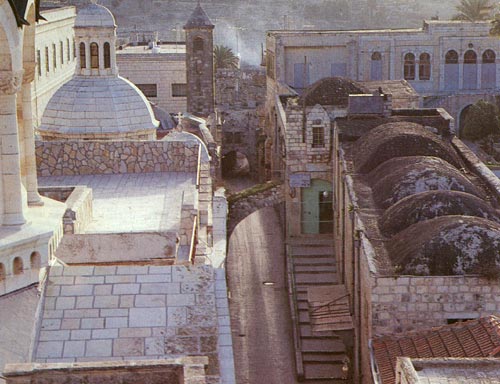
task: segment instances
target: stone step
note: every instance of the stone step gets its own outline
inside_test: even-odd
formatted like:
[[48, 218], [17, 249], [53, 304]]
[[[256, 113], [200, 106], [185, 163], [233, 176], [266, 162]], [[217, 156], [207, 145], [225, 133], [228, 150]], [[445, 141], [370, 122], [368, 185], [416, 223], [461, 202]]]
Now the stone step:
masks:
[[304, 247], [293, 247], [291, 250], [291, 255], [295, 257], [296, 256], [317, 256], [324, 255], [333, 257], [334, 255], [334, 248], [332, 247], [312, 247], [306, 246]]
[[302, 344], [301, 352], [315, 352], [338, 353], [345, 353], [346, 349], [344, 343], [340, 339], [324, 338], [317, 338], [313, 337], [309, 338], [305, 337], [306, 338], [301, 338], [301, 346]]
[[338, 336], [332, 331], [324, 331], [319, 332], [313, 331], [312, 325], [308, 324], [301, 324], [299, 328], [301, 337], [323, 337], [338, 338]]
[[330, 273], [319, 274], [317, 273], [299, 273], [295, 275], [295, 280], [296, 284], [319, 285], [332, 284], [336, 284], [338, 281], [336, 274]]
[[305, 363], [314, 362], [331, 362], [329, 363], [338, 362], [343, 363], [344, 360], [346, 356], [344, 353], [325, 353], [309, 352], [306, 352], [302, 353], [303, 362]]
[[305, 380], [312, 379], [312, 380], [323, 379], [337, 379], [339, 380], [343, 378], [344, 374], [342, 370], [342, 363], [334, 363], [330, 364], [326, 363], [308, 363], [304, 365]]
[[336, 261], [334, 257], [325, 257], [321, 256], [323, 257], [298, 257], [293, 259], [293, 262], [294, 266], [305, 265], [323, 265], [327, 266], [329, 265], [336, 266]]
[[325, 265], [319, 265], [313, 264], [315, 265], [295, 265], [294, 268], [295, 273], [307, 272], [310, 273], [337, 273], [337, 270], [336, 265], [331, 264]]

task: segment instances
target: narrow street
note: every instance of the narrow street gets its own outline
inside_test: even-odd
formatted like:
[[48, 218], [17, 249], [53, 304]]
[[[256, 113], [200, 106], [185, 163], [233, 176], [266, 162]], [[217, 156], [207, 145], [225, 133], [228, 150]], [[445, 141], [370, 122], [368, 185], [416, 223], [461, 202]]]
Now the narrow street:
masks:
[[237, 380], [237, 384], [297, 384], [295, 377], [294, 354], [290, 311], [285, 280], [285, 263], [281, 225], [277, 211], [273, 208], [264, 208], [247, 217], [235, 229], [230, 239], [227, 262], [230, 294], [230, 308]]

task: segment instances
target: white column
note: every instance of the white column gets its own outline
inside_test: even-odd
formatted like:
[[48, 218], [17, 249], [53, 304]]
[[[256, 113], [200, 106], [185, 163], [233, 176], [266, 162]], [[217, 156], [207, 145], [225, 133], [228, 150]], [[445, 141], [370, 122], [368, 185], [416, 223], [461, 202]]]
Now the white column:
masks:
[[26, 222], [24, 214], [23, 190], [21, 181], [18, 128], [16, 105], [16, 94], [21, 88], [23, 71], [16, 72], [4, 71], [0, 73], [0, 110], [1, 168], [2, 188], [0, 197], [3, 202], [3, 225], [21, 225]]
[[463, 89], [464, 71], [464, 64], [463, 57], [459, 57], [459, 72], [458, 77], [459, 75], [459, 80], [458, 89]]
[[24, 153], [25, 157], [24, 162], [25, 166], [24, 173], [26, 176], [26, 187], [28, 199], [28, 204], [33, 205], [43, 205], [43, 202], [38, 192], [35, 146], [32, 104], [32, 89], [31, 84], [34, 78], [35, 66], [27, 68], [25, 64], [25, 73], [23, 78], [22, 93], [22, 102], [24, 134], [24, 142], [25, 148]]
[[100, 74], [103, 74], [104, 72], [104, 41], [101, 39], [100, 38], [98, 44], [99, 60], [99, 68]]

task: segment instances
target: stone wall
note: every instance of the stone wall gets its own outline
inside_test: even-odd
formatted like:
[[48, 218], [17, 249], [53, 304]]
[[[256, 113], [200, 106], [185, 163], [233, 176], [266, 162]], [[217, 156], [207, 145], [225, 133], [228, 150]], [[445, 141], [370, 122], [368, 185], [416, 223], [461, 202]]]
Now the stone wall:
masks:
[[266, 89], [266, 79], [264, 71], [258, 70], [221, 69], [218, 69], [216, 75], [216, 103], [218, 107], [229, 107], [254, 108], [265, 103]]
[[424, 276], [398, 276], [394, 277], [379, 277], [374, 279], [374, 286], [371, 297], [372, 301], [372, 321], [374, 334], [389, 334], [433, 327], [447, 324], [448, 320], [465, 319], [472, 319], [500, 312], [500, 286], [497, 280], [489, 280], [476, 276], [448, 276], [444, 277]]
[[205, 370], [208, 364], [208, 357], [184, 357], [179, 359], [159, 360], [104, 362], [90, 362], [47, 364], [12, 364], [7, 366], [4, 373], [7, 384], [49, 384], [78, 383], [98, 384], [102, 383], [115, 384], [130, 382], [142, 382], [152, 384], [168, 383], [175, 384], [194, 384], [206, 381]]
[[36, 146], [38, 176], [51, 176], [97, 174], [149, 173], [154, 172], [196, 172], [198, 161], [198, 144], [193, 143], [154, 141], [119, 141], [115, 142], [107, 141], [57, 142], [51, 142], [37, 141]]
[[284, 200], [284, 188], [282, 184], [278, 184], [275, 182], [268, 182], [268, 183], [255, 186], [231, 196], [228, 199], [229, 206], [228, 235], [229, 236], [240, 221], [252, 213], [264, 207], [274, 206], [283, 202]]

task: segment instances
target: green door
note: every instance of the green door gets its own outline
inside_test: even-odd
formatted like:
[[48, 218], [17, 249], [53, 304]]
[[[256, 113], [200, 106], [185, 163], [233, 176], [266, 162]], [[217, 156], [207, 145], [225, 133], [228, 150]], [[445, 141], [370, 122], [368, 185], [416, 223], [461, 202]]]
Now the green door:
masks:
[[311, 187], [302, 189], [301, 206], [302, 206], [301, 223], [302, 233], [306, 234], [333, 233], [333, 217], [332, 194], [332, 186], [330, 182], [323, 180], [313, 179], [311, 183]]

